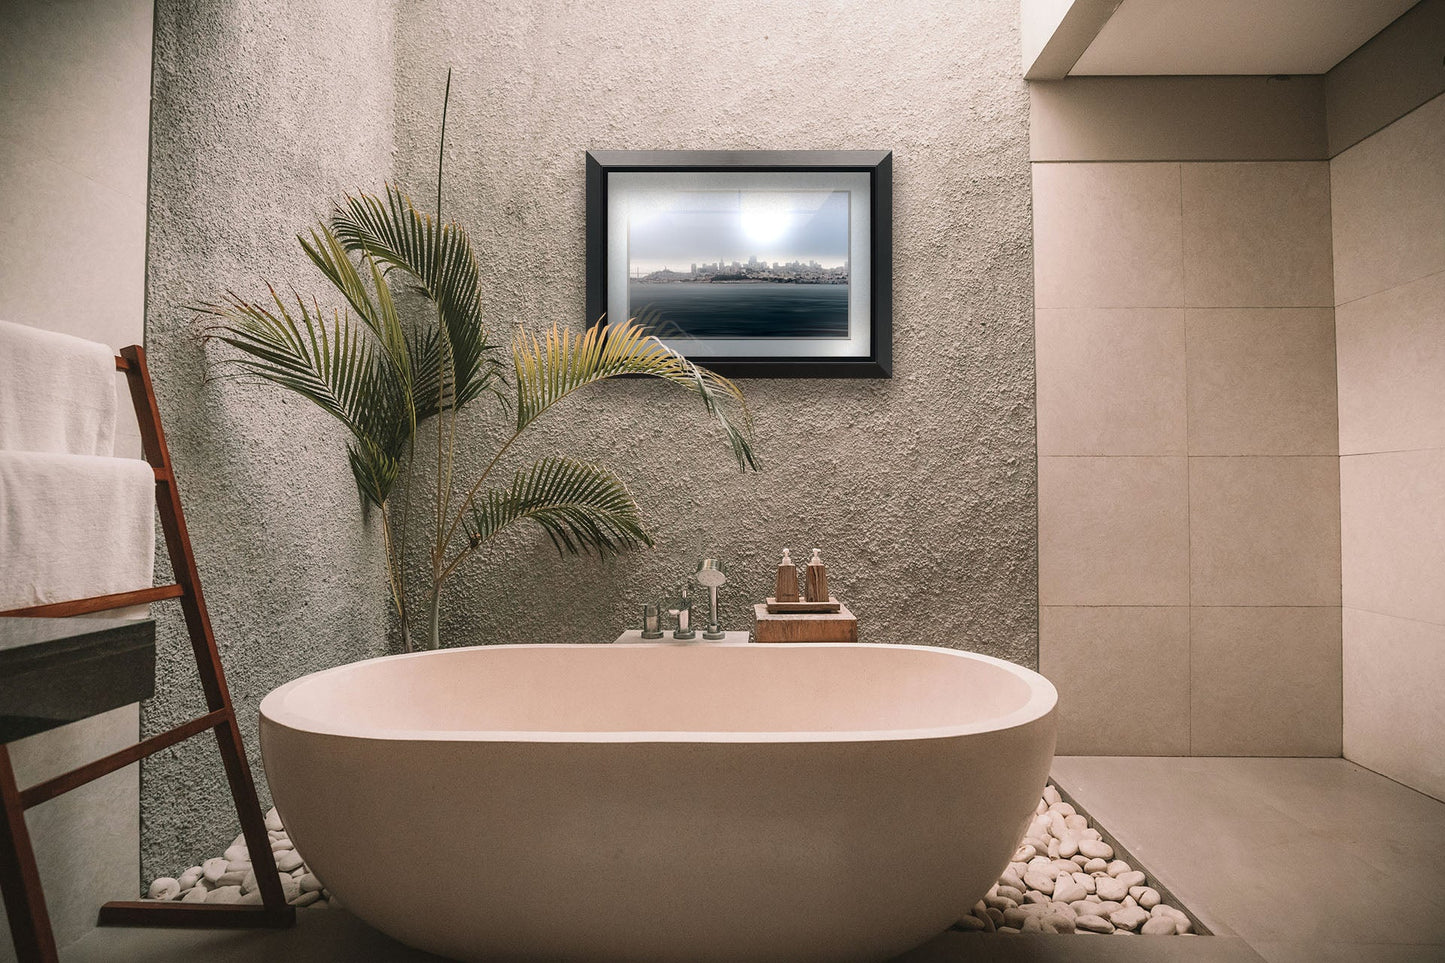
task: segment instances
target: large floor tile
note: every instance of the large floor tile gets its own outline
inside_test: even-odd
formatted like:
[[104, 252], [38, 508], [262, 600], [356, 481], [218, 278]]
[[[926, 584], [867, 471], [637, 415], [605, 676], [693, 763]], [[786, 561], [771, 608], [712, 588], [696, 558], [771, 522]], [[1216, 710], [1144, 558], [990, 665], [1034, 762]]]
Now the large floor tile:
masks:
[[1334, 313], [1332, 308], [1192, 309], [1186, 309], [1188, 341], [1188, 430], [1190, 455], [1336, 455], [1338, 450]]
[[1189, 609], [1185, 607], [1043, 607], [1040, 614], [1040, 671], [1059, 689], [1058, 752], [1072, 754], [1168, 755], [1189, 752]]
[[1445, 269], [1417, 281], [1341, 305], [1336, 312], [1339, 394], [1339, 434], [1341, 455], [1445, 446]]
[[[1439, 799], [1445, 799], [1445, 706], [1445, 626], [1347, 608], [1344, 612], [1343, 660], [1344, 670], [1344, 753], [1348, 758]], [[1420, 838], [1435, 843], [1438, 857], [1445, 862], [1445, 846], [1433, 832]]]
[[[1368, 947], [1436, 945], [1445, 959], [1445, 862], [1434, 858], [1408, 878], [1378, 864], [1393, 864], [1393, 851], [1381, 838], [1399, 846], [1422, 840], [1421, 820], [1431, 820], [1435, 836], [1445, 821], [1445, 805], [1340, 759], [1276, 759], [1059, 757], [1052, 768], [1055, 779], [1209, 926], [1220, 925], [1262, 948], [1277, 944], [1353, 944], [1360, 948], [1340, 959], [1372, 960]], [[1370, 819], [1373, 832], [1343, 837], [1344, 819], [1327, 814], [1330, 809]]]
[[1191, 613], [1190, 648], [1191, 754], [1213, 756], [1339, 756], [1341, 741], [1341, 712], [1340, 611], [1338, 607], [1195, 607]]
[[1184, 455], [1186, 446], [1184, 311], [1176, 308], [1112, 308], [1108, 309], [1041, 309], [1036, 312], [1036, 342], [1038, 441], [1040, 455]]
[[[1412, 871], [1428, 869], [1435, 875], [1420, 878], [1422, 885], [1438, 880], [1441, 867], [1445, 867], [1445, 838], [1435, 838], [1442, 812], [1441, 801], [1414, 790], [1348, 759], [1278, 758], [1201, 759], [1205, 771], [1213, 771], [1218, 779], [1239, 784], [1262, 804], [1289, 813], [1322, 839], [1341, 846], [1357, 846], [1376, 869], [1409, 875]], [[1419, 858], [1414, 863], [1405, 850]]]
[[1194, 605], [1285, 606], [1339, 605], [1340, 573], [1339, 459], [1331, 457], [1190, 457], [1190, 555], [1191, 598]]
[[1330, 163], [1336, 303], [1341, 304], [1445, 270], [1445, 95], [1441, 95], [1333, 158]]
[[1212, 931], [1239, 934], [1234, 918], [1222, 912], [1234, 904], [1220, 902], [1220, 893], [1267, 899], [1269, 879], [1249, 869], [1259, 862], [1259, 853], [1279, 839], [1291, 837], [1298, 825], [1286, 813], [1269, 807], [1243, 804], [1239, 789], [1218, 778], [1212, 759], [1149, 757], [1064, 757], [1056, 759], [1051, 774], [1099, 824], [1107, 828], [1136, 858]]
[[1224, 307], [1333, 306], [1329, 170], [1326, 161], [1302, 162], [1188, 163], [1182, 165], [1183, 240], [1186, 306]]
[[1445, 625], [1445, 513], [1445, 449], [1345, 456], [1340, 459], [1341, 544], [1343, 603], [1350, 607]]
[[1040, 602], [1045, 605], [1180, 605], [1188, 603], [1188, 544], [1187, 469], [1185, 457], [1049, 457], [1039, 458], [1039, 490]]
[[1183, 306], [1183, 278], [1180, 221], [1179, 165], [1173, 163], [1033, 164], [1035, 299], [1037, 308]]
[[1439, 963], [1445, 956], [1445, 948], [1438, 944], [1418, 944], [1354, 943], [1342, 940], [1338, 941], [1284, 942], [1257, 941], [1252, 948], [1268, 963], [1381, 963]]

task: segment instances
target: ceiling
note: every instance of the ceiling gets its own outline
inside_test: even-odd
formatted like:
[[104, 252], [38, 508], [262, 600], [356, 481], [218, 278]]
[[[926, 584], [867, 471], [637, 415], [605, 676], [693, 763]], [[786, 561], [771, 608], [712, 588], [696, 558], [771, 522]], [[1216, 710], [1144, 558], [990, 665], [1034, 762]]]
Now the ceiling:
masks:
[[1123, 0], [1072, 68], [1069, 75], [1226, 75], [1323, 74], [1415, 4], [1416, 0]]

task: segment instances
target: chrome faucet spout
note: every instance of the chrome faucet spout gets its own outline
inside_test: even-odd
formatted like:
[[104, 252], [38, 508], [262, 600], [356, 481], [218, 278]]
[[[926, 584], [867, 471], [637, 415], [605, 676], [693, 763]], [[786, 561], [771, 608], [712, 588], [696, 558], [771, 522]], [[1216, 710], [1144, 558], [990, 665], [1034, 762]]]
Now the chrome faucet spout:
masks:
[[691, 606], [690, 589], [685, 583], [682, 587], [677, 607], [667, 610], [677, 620], [677, 627], [672, 634], [674, 639], [685, 641], [694, 639], [697, 633], [691, 626]]

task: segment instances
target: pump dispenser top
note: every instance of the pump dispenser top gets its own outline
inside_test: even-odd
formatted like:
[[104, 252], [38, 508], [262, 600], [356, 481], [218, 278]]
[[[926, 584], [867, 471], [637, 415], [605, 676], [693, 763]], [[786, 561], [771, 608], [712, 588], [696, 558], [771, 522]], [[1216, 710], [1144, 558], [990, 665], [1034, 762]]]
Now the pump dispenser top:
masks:
[[806, 600], [810, 602], [825, 602], [830, 599], [827, 582], [826, 569], [820, 555], [820, 549], [814, 548], [812, 557], [806, 567], [805, 581], [806, 585]]
[[790, 555], [789, 549], [784, 548], [781, 561], [777, 569], [774, 600], [778, 602], [795, 602], [799, 600], [799, 590], [797, 568]]

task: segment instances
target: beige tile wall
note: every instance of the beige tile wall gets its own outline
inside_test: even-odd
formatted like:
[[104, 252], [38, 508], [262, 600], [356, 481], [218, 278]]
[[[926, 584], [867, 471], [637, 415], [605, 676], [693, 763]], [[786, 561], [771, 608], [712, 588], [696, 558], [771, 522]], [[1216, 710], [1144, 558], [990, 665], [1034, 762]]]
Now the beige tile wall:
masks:
[[1324, 162], [1035, 163], [1034, 176], [1040, 528], [1040, 666], [1060, 689], [1060, 753], [1280, 755], [1338, 755], [1341, 737], [1340, 503], [1329, 166]]
[[[117, 347], [143, 342], [147, 177], [153, 6], [152, 0], [58, 3], [41, 0], [5, 0], [0, 3], [0, 175], [5, 201], [0, 207], [0, 233], [8, 250], [0, 262], [0, 319], [92, 339]], [[139, 771], [133, 765], [30, 811], [28, 821], [56, 939], [61, 951], [94, 929], [99, 903], [135, 892], [139, 875]], [[25, 787], [132, 744], [140, 737], [139, 708], [131, 705], [11, 744], [18, 782]], [[126, 399], [117, 424], [117, 454], [140, 457], [140, 437]], [[4, 912], [0, 908], [0, 963], [15, 960]], [[124, 376], [117, 376], [117, 388], [125, 400]]]
[[1440, 95], [1330, 161], [1338, 330], [1343, 622], [1343, 751], [1347, 758], [1445, 800], [1445, 95]]

